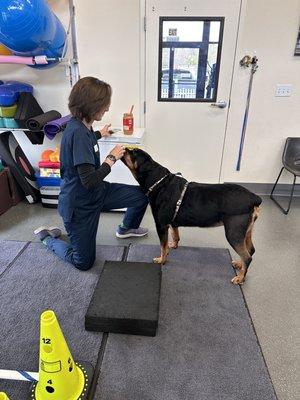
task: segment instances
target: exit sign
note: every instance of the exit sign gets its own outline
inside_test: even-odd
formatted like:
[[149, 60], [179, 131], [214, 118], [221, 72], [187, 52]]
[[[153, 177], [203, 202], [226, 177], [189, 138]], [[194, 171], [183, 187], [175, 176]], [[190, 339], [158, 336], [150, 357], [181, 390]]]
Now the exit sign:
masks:
[[177, 28], [170, 28], [169, 31], [169, 36], [177, 36]]

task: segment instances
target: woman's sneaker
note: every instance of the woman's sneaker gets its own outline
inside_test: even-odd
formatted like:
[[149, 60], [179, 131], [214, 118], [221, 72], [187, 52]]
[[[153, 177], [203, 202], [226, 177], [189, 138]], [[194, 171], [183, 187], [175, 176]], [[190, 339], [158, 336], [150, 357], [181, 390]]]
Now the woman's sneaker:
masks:
[[148, 230], [149, 229], [140, 227], [136, 229], [129, 229], [123, 228], [120, 226], [119, 226], [116, 232], [116, 237], [119, 238], [123, 239], [131, 237], [142, 237], [147, 235], [148, 234]]
[[56, 238], [60, 237], [62, 232], [61, 231], [58, 227], [48, 227], [42, 226], [34, 230], [34, 234], [42, 241], [47, 237], [51, 237]]

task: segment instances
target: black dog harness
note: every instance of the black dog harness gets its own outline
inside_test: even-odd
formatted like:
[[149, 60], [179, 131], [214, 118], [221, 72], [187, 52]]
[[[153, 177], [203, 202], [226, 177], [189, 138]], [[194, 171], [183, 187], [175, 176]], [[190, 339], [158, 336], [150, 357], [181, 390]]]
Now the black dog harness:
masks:
[[[182, 191], [179, 199], [176, 203], [176, 206], [174, 214], [171, 222], [173, 222], [175, 219], [177, 215], [183, 200], [187, 187], [189, 183], [190, 182], [186, 181]], [[166, 175], [156, 182], [149, 188], [147, 193], [146, 194], [148, 197], [155, 187], [167, 177], [171, 174], [166, 174]], [[183, 177], [182, 179], [184, 179]]]

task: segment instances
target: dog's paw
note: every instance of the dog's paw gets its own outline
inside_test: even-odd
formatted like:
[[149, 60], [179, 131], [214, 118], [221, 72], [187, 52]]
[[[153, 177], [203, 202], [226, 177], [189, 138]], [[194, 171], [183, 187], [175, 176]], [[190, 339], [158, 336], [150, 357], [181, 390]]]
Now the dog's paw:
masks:
[[245, 278], [240, 276], [235, 276], [231, 281], [233, 284], [238, 285], [242, 285], [244, 283], [245, 279]]
[[177, 249], [178, 247], [178, 243], [174, 242], [169, 242], [168, 245], [169, 248], [173, 249]]
[[164, 265], [166, 261], [165, 259], [164, 261], [162, 257], [156, 257], [158, 258], [153, 258], [153, 262], [156, 263], [163, 265]]
[[242, 267], [242, 262], [240, 261], [232, 261], [232, 266], [236, 269], [241, 269]]

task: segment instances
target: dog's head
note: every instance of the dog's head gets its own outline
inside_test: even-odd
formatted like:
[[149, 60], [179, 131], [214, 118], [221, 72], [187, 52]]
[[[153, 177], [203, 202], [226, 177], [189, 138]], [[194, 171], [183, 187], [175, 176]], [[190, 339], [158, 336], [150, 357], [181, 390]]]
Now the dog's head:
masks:
[[148, 174], [152, 172], [154, 162], [150, 155], [141, 149], [137, 148], [126, 147], [124, 155], [122, 158], [123, 163], [128, 167], [138, 182], [142, 185]]

